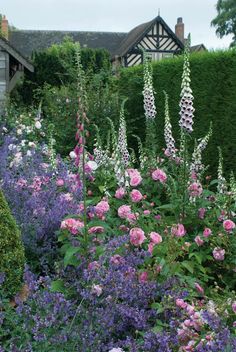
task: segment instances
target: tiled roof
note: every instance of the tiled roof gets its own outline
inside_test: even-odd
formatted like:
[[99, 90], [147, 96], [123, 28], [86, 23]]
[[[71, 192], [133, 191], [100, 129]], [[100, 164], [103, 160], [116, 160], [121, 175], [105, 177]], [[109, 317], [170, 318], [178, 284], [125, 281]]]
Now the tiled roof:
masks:
[[126, 37], [127, 33], [113, 32], [97, 32], [75, 31], [58, 31], [52, 30], [48, 31], [42, 30], [15, 30], [10, 32], [9, 39], [10, 43], [20, 52], [26, 57], [30, 57], [33, 51], [37, 51], [48, 48], [53, 44], [58, 44], [62, 42], [65, 36], [70, 36], [75, 42], [80, 41], [81, 47], [98, 48], [104, 48], [108, 50], [112, 55], [117, 49], [124, 38]]

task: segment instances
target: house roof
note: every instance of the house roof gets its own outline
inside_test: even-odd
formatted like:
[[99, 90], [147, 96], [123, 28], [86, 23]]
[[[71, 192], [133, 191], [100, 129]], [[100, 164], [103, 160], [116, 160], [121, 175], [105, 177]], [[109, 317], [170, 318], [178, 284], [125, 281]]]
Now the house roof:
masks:
[[207, 51], [207, 49], [204, 44], [199, 44], [197, 45], [191, 46], [190, 51], [192, 52]]
[[0, 46], [19, 62], [27, 69], [32, 72], [34, 71], [34, 67], [32, 63], [21, 54], [9, 41], [2, 37], [0, 37]]
[[155, 17], [152, 21], [150, 21], [137, 26], [129, 32], [122, 42], [119, 48], [116, 50], [115, 55], [119, 56], [119, 57], [123, 56], [134, 46], [147, 34], [155, 23], [159, 23], [163, 26], [166, 31], [175, 41], [179, 46], [182, 50], [184, 47], [184, 45], [166, 23], [160, 16]]
[[16, 30], [10, 32], [9, 39], [12, 45], [24, 55], [27, 57], [31, 57], [32, 52], [42, 50], [48, 48], [54, 44], [58, 44], [62, 42], [65, 36], [70, 36], [74, 42], [80, 42], [81, 47], [98, 48], [105, 48], [113, 55], [114, 52], [120, 44], [122, 40], [126, 37], [127, 33], [113, 32], [97, 32], [75, 31], [58, 31], [52, 30], [48, 31], [42, 30]]

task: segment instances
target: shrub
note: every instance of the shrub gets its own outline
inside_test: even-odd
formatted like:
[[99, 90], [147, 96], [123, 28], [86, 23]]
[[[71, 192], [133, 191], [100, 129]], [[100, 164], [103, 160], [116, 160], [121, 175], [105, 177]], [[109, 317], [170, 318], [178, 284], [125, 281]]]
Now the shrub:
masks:
[[[195, 113], [193, 138], [198, 138], [203, 137], [208, 129], [211, 120], [213, 124], [213, 135], [209, 143], [207, 154], [204, 155], [205, 164], [210, 166], [209, 173], [215, 176], [217, 168], [217, 159], [215, 156], [218, 145], [222, 146], [222, 150], [225, 162], [225, 171], [227, 172], [231, 170], [236, 171], [236, 157], [234, 152], [236, 145], [236, 126], [235, 122], [236, 110], [236, 85], [234, 77], [236, 76], [236, 54], [235, 50], [194, 54], [190, 55], [191, 73], [191, 85], [195, 99], [194, 104], [196, 109]], [[164, 144], [163, 128], [164, 124], [164, 98], [163, 89], [169, 94], [170, 111], [170, 115], [173, 127], [173, 133], [176, 139], [179, 135], [179, 125], [178, 127], [181, 76], [183, 61], [181, 57], [161, 61], [153, 64], [153, 81], [156, 94], [157, 110], [156, 133], [160, 149]], [[121, 70], [118, 86], [119, 94], [129, 98], [126, 104], [127, 114], [127, 128], [130, 136], [134, 133], [138, 135], [143, 139], [143, 128], [145, 121], [142, 92], [143, 87], [142, 66], [139, 66]], [[130, 146], [136, 146], [136, 141], [131, 138], [129, 140]]]
[[25, 262], [23, 245], [21, 241], [20, 233], [18, 229], [9, 207], [6, 201], [2, 191], [0, 189], [0, 273], [4, 274], [5, 278], [3, 290], [4, 290], [6, 295], [12, 296], [18, 291], [21, 284], [22, 277], [23, 273], [24, 262]]

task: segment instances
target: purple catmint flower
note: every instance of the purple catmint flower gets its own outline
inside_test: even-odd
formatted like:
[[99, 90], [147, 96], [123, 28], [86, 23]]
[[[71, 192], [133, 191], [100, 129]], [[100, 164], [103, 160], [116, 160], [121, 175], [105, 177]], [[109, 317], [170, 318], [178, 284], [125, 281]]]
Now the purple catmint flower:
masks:
[[191, 133], [193, 130], [193, 119], [194, 115], [193, 114], [195, 110], [193, 106], [193, 100], [194, 98], [192, 94], [192, 90], [190, 86], [191, 79], [190, 78], [190, 73], [189, 52], [190, 38], [188, 38], [188, 42], [186, 46], [185, 45], [184, 60], [183, 73], [182, 77], [181, 94], [180, 93], [181, 98], [180, 105], [179, 105], [181, 109], [180, 113], [180, 119], [179, 124], [181, 128], [184, 132]]

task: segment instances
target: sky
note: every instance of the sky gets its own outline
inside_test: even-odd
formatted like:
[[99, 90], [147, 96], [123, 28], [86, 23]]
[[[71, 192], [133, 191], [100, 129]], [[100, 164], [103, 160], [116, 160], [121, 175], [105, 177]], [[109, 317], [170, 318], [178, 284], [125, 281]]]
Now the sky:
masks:
[[0, 13], [5, 14], [10, 24], [20, 29], [51, 30], [104, 31], [127, 32], [136, 26], [140, 24], [151, 20], [157, 16], [160, 8], [160, 15], [173, 31], [178, 17], [183, 17], [183, 21], [185, 25], [185, 34], [191, 33], [192, 45], [203, 43], [209, 49], [227, 48], [231, 41], [231, 35], [221, 39], [216, 36], [215, 32], [215, 28], [210, 26], [211, 21], [217, 14], [215, 7], [217, 0], [114, 0], [8, 0], [0, 0]]

